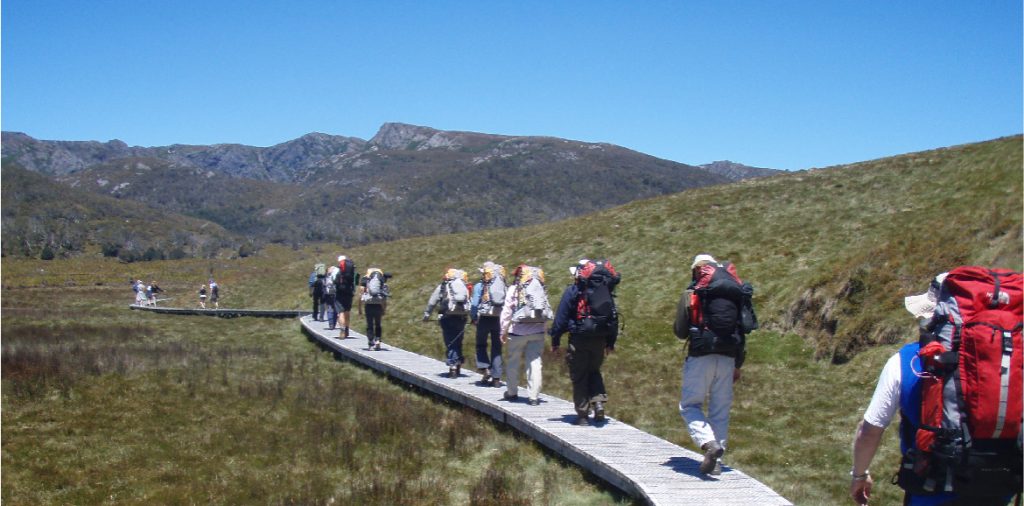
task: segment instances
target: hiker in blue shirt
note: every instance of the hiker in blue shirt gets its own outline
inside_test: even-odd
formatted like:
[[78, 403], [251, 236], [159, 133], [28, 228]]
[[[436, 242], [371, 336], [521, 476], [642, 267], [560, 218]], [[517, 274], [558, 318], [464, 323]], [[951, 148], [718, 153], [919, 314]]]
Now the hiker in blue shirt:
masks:
[[[506, 293], [505, 268], [488, 260], [480, 269], [481, 279], [473, 286], [470, 315], [472, 323], [476, 326], [476, 362], [478, 371], [482, 376], [481, 385], [500, 387], [502, 374], [502, 352], [501, 331], [499, 319]], [[488, 341], [490, 341], [490, 353], [488, 353]]]

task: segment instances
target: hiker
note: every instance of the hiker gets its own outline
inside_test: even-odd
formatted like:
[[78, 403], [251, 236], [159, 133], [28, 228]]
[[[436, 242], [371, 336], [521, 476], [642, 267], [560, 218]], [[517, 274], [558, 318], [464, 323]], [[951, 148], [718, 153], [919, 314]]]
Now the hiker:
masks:
[[[502, 372], [502, 350], [500, 316], [506, 293], [505, 267], [487, 260], [480, 269], [481, 279], [473, 286], [470, 314], [472, 324], [476, 327], [476, 360], [477, 372], [482, 375], [480, 385], [500, 387]], [[488, 342], [490, 342], [490, 353], [488, 353]]]
[[328, 324], [328, 330], [335, 330], [338, 320], [337, 287], [336, 279], [340, 269], [336, 266], [332, 266], [324, 277], [320, 279], [321, 289], [321, 309]]
[[322, 306], [323, 286], [323, 279], [326, 275], [326, 268], [324, 263], [316, 263], [310, 275], [308, 282], [310, 295], [312, 299], [312, 317], [313, 321], [321, 321], [326, 318], [326, 308]]
[[381, 350], [382, 326], [382, 319], [387, 307], [387, 300], [390, 295], [390, 290], [386, 282], [392, 276], [377, 268], [371, 267], [361, 281], [360, 288], [358, 310], [359, 314], [363, 315], [365, 310], [367, 329], [366, 333], [368, 348], [377, 351]]
[[573, 402], [577, 416], [576, 425], [587, 425], [590, 411], [594, 412], [594, 421], [598, 423], [605, 421], [605, 404], [608, 400], [601, 369], [605, 357], [613, 351], [618, 335], [618, 319], [613, 292], [621, 278], [609, 261], [583, 260], [569, 270], [574, 282], [564, 290], [552, 327], [549, 332], [552, 338], [552, 352], [559, 353], [562, 333], [569, 332], [568, 348], [566, 358], [573, 389]]
[[206, 285], [201, 285], [198, 293], [199, 297], [199, 305], [201, 309], [206, 309], [207, 292]]
[[540, 268], [520, 264], [513, 273], [514, 285], [507, 290], [500, 316], [501, 334], [501, 342], [508, 345], [508, 366], [505, 371], [507, 386], [502, 398], [508, 401], [516, 401], [518, 397], [520, 363], [525, 359], [525, 370], [528, 396], [527, 403], [532, 406], [539, 405], [539, 395], [542, 385], [542, 355], [544, 347], [545, 322], [553, 316], [546, 292], [544, 271]]
[[211, 277], [209, 282], [210, 292], [210, 297], [209, 302], [213, 304], [215, 309], [219, 309], [219, 285]]
[[133, 283], [133, 290], [135, 293], [135, 304], [138, 306], [145, 306], [147, 298], [145, 292], [145, 286], [142, 280], [140, 279]]
[[[900, 415], [899, 435], [902, 460], [894, 482], [905, 489], [904, 503], [912, 506], [966, 504], [983, 506], [1008, 504], [1014, 495], [1021, 493], [1021, 368], [1020, 364], [1021, 278], [1019, 273], [1003, 272], [1014, 276], [994, 285], [981, 274], [988, 269], [967, 267], [936, 275], [925, 293], [904, 298], [904, 306], [918, 321], [919, 339], [903, 346], [888, 359], [881, 372], [869, 405], [857, 427], [853, 443], [850, 494], [856, 504], [867, 505], [874, 485], [869, 466], [880, 444], [884, 432], [898, 411]], [[983, 439], [981, 427], [994, 425], [1001, 387], [1011, 402], [1002, 406], [1006, 423], [1000, 439]], [[979, 386], [982, 376], [997, 385], [991, 402], [982, 402]], [[956, 399], [965, 393], [963, 389], [974, 390], [965, 394], [977, 400], [971, 413], [962, 413]], [[945, 382], [943, 366], [929, 357], [952, 357], [949, 368], [958, 372]], [[974, 447], [997, 457], [994, 464], [970, 453]], [[950, 428], [943, 419], [944, 412], [968, 423]], [[1006, 303], [988, 304], [980, 301], [1001, 291]], [[993, 359], [987, 361], [975, 351], [991, 346]], [[955, 333], [960, 353], [946, 352]], [[961, 458], [938, 459], [938, 455], [948, 452]], [[978, 375], [987, 362], [992, 375]], [[974, 466], [963, 469], [955, 464], [974, 461]], [[951, 406], [943, 406], [947, 393], [953, 401]], [[983, 320], [973, 320], [978, 313], [987, 313]], [[990, 414], [980, 407], [991, 403]], [[959, 480], [961, 475], [971, 475], [967, 481]], [[1006, 367], [1000, 363], [1004, 360], [1014, 365]], [[972, 321], [983, 321], [982, 325], [970, 325]], [[966, 437], [961, 431], [963, 427], [969, 429]], [[978, 345], [979, 339], [992, 343]], [[960, 371], [970, 377], [964, 381]], [[961, 445], [967, 439], [971, 445]], [[990, 339], [1002, 335], [1004, 339]]]
[[471, 294], [471, 288], [467, 285], [468, 277], [466, 273], [459, 269], [450, 268], [445, 271], [441, 281], [433, 291], [424, 310], [423, 321], [428, 321], [432, 312], [436, 306], [439, 313], [439, 321], [446, 350], [446, 364], [449, 369], [448, 374], [451, 379], [460, 376], [462, 365], [465, 361], [462, 350], [463, 339], [469, 311]]
[[147, 288], [147, 293], [148, 297], [149, 305], [156, 306], [157, 300], [157, 294], [161, 293], [164, 291], [156, 284], [155, 280], [150, 282], [150, 284]]
[[[676, 337], [688, 338], [688, 355], [684, 363], [679, 411], [695, 444], [701, 449], [704, 458], [699, 467], [700, 472], [707, 475], [719, 475], [721, 471], [721, 458], [726, 448], [730, 412], [733, 396], [733, 384], [740, 379], [742, 366], [745, 359], [745, 334], [740, 321], [740, 310], [743, 305], [743, 283], [736, 273], [734, 265], [718, 263], [710, 254], [700, 254], [695, 257], [691, 266], [692, 280], [687, 290], [692, 290], [698, 302], [691, 307], [677, 311]], [[707, 414], [702, 410], [707, 399]], [[679, 325], [680, 320], [688, 321], [686, 325]]]
[[354, 262], [345, 255], [338, 256], [338, 270], [334, 278], [337, 287], [336, 294], [336, 304], [338, 307], [337, 325], [342, 329], [342, 338], [347, 339], [349, 336], [349, 318], [358, 279]]

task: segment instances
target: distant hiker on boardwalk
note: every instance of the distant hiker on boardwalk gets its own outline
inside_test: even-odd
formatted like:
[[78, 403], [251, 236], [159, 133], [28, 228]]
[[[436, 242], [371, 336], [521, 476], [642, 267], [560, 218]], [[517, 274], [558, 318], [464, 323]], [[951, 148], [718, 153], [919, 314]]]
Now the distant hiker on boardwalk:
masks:
[[334, 278], [336, 285], [336, 302], [339, 309], [337, 324], [341, 330], [341, 337], [346, 340], [349, 336], [350, 314], [356, 289], [359, 279], [354, 261], [343, 254], [338, 257], [338, 270]]
[[147, 287], [147, 291], [148, 301], [149, 305], [156, 306], [157, 300], [157, 295], [163, 291], [156, 283], [154, 279]]
[[587, 425], [589, 412], [593, 411], [595, 422], [603, 422], [605, 418], [605, 404], [608, 400], [601, 369], [605, 357], [613, 351], [618, 335], [618, 315], [613, 293], [621, 278], [609, 261], [583, 260], [569, 269], [574, 281], [563, 293], [550, 333], [552, 340], [552, 351], [559, 352], [562, 333], [569, 332], [569, 339], [566, 359], [573, 388], [573, 399], [578, 425]]
[[145, 285], [141, 279], [139, 279], [133, 283], [133, 290], [135, 294], [135, 305], [142, 306], [146, 305]]
[[448, 373], [450, 378], [457, 378], [461, 372], [461, 367], [465, 360], [462, 350], [463, 339], [470, 308], [471, 288], [467, 285], [468, 277], [465, 271], [449, 267], [445, 272], [441, 281], [433, 291], [424, 310], [423, 321], [428, 321], [432, 312], [437, 307], [439, 314], [439, 321], [446, 350], [446, 363], [449, 369]]
[[377, 268], [370, 268], [360, 283], [360, 289], [358, 309], [360, 316], [365, 312], [367, 325], [366, 330], [368, 349], [381, 350], [382, 328], [382, 317], [386, 311], [388, 298], [390, 297], [390, 289], [386, 282], [392, 276]]
[[313, 321], [323, 321], [326, 317], [326, 308], [322, 307], [323, 285], [323, 280], [326, 276], [326, 266], [322, 263], [315, 264], [308, 281], [310, 295], [312, 299], [312, 317]]
[[[473, 287], [471, 310], [471, 320], [476, 328], [476, 364], [478, 371], [482, 376], [481, 384], [485, 386], [500, 386], [502, 373], [502, 350], [500, 316], [506, 294], [505, 268], [488, 260], [480, 269], [481, 278]], [[488, 341], [490, 345], [490, 351], [488, 354]]]
[[206, 310], [207, 290], [206, 285], [201, 285], [198, 293], [199, 299], [199, 307]]
[[544, 272], [541, 268], [520, 264], [512, 274], [513, 285], [507, 290], [500, 318], [502, 332], [501, 341], [508, 345], [508, 365], [506, 372], [507, 388], [503, 395], [506, 400], [513, 401], [518, 400], [519, 373], [521, 362], [525, 359], [528, 405], [539, 405], [539, 395], [542, 385], [542, 354], [544, 346], [545, 323], [552, 318], [553, 313], [547, 297]]
[[912, 506], [957, 505], [995, 506], [1008, 504], [1022, 489], [1021, 419], [1022, 383], [1021, 327], [1024, 278], [1020, 273], [976, 267], [962, 267], [934, 277], [926, 293], [904, 298], [905, 307], [918, 321], [919, 339], [900, 348], [885, 364], [866, 412], [858, 425], [852, 449], [853, 464], [850, 473], [850, 496], [857, 505], [868, 505], [874, 483], [869, 468], [886, 428], [899, 410], [900, 416], [899, 435], [902, 460], [893, 482], [905, 490], [904, 503]]
[[[337, 284], [336, 279], [340, 269], [336, 266], [331, 266], [325, 277], [320, 280], [321, 286], [321, 308], [328, 323], [328, 330], [333, 330], [337, 327], [339, 305], [337, 303]], [[344, 332], [340, 335], [344, 338]]]
[[[689, 302], [678, 309], [674, 329], [678, 338], [689, 340], [687, 357], [684, 364], [679, 411], [695, 444], [701, 448], [704, 457], [699, 469], [701, 473], [715, 475], [721, 474], [721, 457], [725, 452], [733, 393], [733, 383], [740, 379], [740, 369], [745, 359], [746, 332], [753, 329], [744, 329], [741, 317], [745, 295], [753, 290], [740, 279], [732, 263], [718, 263], [711, 255], [701, 254], [696, 256], [691, 266], [692, 281], [682, 297]], [[702, 410], [707, 399], [707, 414]]]
[[210, 292], [210, 297], [209, 302], [213, 305], [215, 309], [219, 309], [219, 285], [211, 278], [209, 282]]

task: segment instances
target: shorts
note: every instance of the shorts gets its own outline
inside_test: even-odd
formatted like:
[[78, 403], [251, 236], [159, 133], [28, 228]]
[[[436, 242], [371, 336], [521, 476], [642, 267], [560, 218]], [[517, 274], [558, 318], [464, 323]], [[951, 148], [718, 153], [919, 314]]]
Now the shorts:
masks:
[[354, 296], [353, 292], [339, 292], [336, 296], [336, 300], [341, 308], [341, 312], [347, 312], [351, 310]]

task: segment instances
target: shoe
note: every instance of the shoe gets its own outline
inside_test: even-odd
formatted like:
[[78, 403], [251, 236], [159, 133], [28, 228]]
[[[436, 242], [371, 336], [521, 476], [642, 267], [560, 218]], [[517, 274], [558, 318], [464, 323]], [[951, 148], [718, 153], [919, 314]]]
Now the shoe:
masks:
[[704, 444], [701, 448], [704, 452], [704, 458], [699, 468], [700, 472], [707, 475], [712, 474], [719, 458], [724, 454], [724, 449], [717, 441], [713, 440]]
[[491, 377], [488, 369], [478, 369], [478, 373], [482, 374], [482, 376], [481, 383], [486, 384], [490, 384], [491, 382]]
[[461, 364], [455, 366], [455, 376], [453, 377], [459, 377], [461, 373]]
[[346, 327], [344, 330], [344, 339], [348, 339], [349, 337], [349, 328]]
[[457, 368], [453, 367], [449, 367], [449, 377], [452, 378], [456, 378], [458, 377]]
[[710, 474], [714, 476], [717, 476], [722, 474], [722, 466], [721, 461], [716, 459], [716, 462], [714, 467], [711, 473]]
[[605, 417], [605, 412], [603, 402], [598, 401], [593, 403], [594, 414], [594, 418], [595, 422], [604, 422], [606, 418]]
[[530, 398], [529, 400], [528, 398], [527, 404], [531, 406], [538, 406], [539, 404], [539, 399]]
[[501, 380], [498, 378], [494, 377], [491, 379], [491, 383], [490, 383], [492, 387], [501, 387], [503, 386]]
[[507, 391], [503, 393], [503, 399], [507, 401], [514, 402], [518, 400], [518, 395], [511, 394]]
[[577, 420], [575, 421], [575, 425], [582, 426], [589, 424], [588, 417], [588, 413], [585, 411], [577, 411]]
[[376, 351], [380, 351], [381, 349], [381, 345], [380, 341], [375, 341], [373, 349]]

